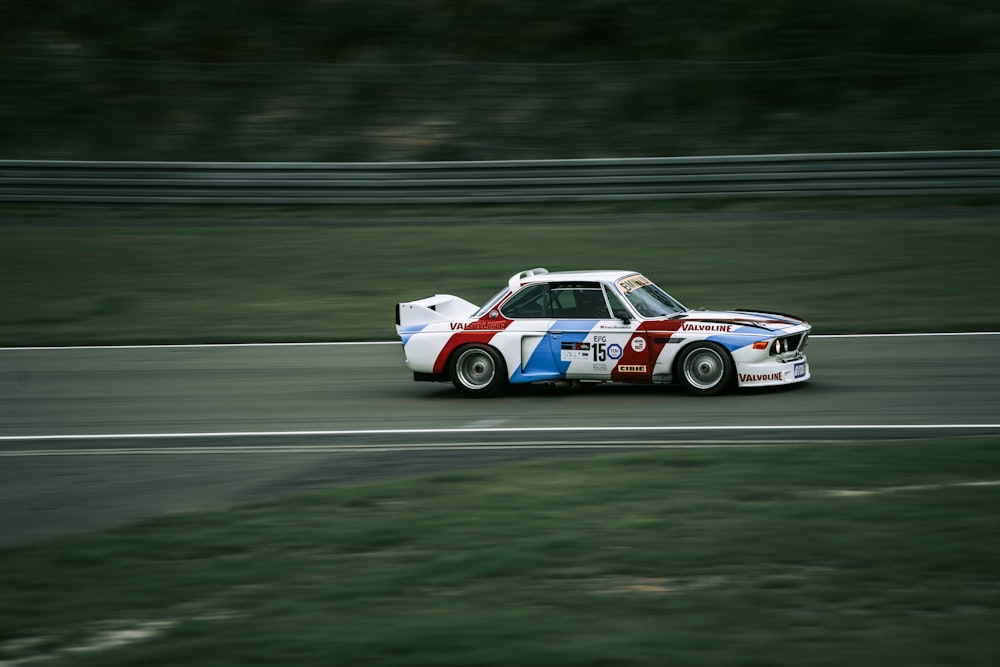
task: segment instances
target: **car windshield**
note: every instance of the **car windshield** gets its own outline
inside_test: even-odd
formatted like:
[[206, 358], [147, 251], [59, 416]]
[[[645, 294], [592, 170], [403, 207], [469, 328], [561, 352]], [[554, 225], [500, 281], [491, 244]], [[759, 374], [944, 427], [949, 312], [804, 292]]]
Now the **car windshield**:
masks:
[[663, 317], [687, 311], [687, 308], [645, 277], [639, 274], [635, 274], [618, 280], [615, 285], [640, 315], [648, 318]]

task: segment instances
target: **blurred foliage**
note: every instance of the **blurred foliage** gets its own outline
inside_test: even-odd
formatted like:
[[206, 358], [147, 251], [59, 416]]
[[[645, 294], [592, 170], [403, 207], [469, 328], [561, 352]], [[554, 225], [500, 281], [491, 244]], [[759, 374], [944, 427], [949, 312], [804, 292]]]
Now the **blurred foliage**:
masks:
[[997, 146], [1000, 135], [995, 119], [1000, 109], [1000, 6], [990, 0], [942, 0], [818, 3], [783, 0], [744, 2], [553, 0], [544, 3], [488, 0], [316, 0], [195, 2], [152, 0], [139, 4], [122, 0], [11, 0], [0, 11], [0, 158], [311, 160], [410, 160], [534, 158], [914, 149], [971, 149]]

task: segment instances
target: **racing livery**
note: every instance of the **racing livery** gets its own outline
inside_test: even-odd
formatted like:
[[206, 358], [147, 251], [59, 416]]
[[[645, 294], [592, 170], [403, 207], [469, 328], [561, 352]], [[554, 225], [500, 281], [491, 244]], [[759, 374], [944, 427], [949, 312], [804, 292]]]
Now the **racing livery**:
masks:
[[693, 394], [714, 395], [733, 387], [764, 387], [798, 383], [810, 379], [809, 363], [803, 352], [812, 326], [797, 317], [751, 310], [719, 311], [689, 310], [647, 278], [633, 271], [587, 271], [553, 272], [540, 268], [514, 274], [505, 287], [481, 307], [453, 295], [436, 295], [396, 305], [396, 329], [402, 341], [405, 362], [417, 381], [451, 381], [457, 389], [473, 397], [499, 394], [508, 384], [564, 381], [646, 383], [680, 383]]

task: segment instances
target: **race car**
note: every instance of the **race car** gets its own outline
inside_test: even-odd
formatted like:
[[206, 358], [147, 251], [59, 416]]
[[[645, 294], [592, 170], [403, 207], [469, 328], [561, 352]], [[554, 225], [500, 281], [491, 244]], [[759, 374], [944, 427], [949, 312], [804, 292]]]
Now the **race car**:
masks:
[[440, 294], [396, 305], [396, 330], [402, 341], [405, 363], [417, 381], [451, 381], [460, 392], [476, 397], [497, 395], [513, 384], [548, 382], [609, 382], [682, 385], [693, 395], [715, 395], [736, 387], [762, 387], [788, 385], [810, 379], [810, 368], [804, 352], [812, 326], [798, 317], [747, 309], [731, 311], [690, 310], [639, 272], [619, 270], [549, 272], [542, 267], [513, 274], [505, 286], [481, 307], [454, 295]]

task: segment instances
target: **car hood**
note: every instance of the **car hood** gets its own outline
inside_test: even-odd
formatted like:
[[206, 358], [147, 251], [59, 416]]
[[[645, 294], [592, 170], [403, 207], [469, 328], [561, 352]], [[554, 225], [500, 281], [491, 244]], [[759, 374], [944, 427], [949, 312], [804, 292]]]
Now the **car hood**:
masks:
[[811, 327], [803, 320], [794, 316], [747, 309], [739, 309], [730, 311], [698, 310], [688, 311], [680, 315], [674, 315], [669, 319], [683, 321], [682, 329], [693, 330], [711, 331], [712, 326], [752, 327], [768, 331], [777, 332], [807, 329]]

